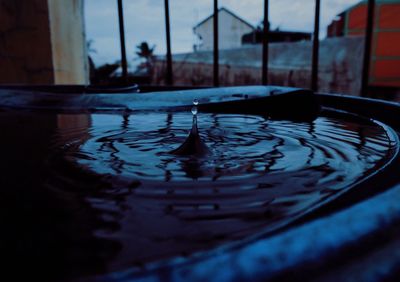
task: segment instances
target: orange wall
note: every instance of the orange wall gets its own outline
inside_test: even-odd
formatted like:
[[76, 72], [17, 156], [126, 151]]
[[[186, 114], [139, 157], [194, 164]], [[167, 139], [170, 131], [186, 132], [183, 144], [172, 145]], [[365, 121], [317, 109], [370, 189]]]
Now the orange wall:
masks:
[[365, 5], [359, 5], [351, 10], [349, 13], [348, 18], [348, 23], [347, 27], [349, 30], [352, 29], [365, 29], [366, 24], [367, 10], [367, 6]]
[[375, 53], [376, 56], [396, 56], [400, 57], [400, 30], [396, 32], [384, 32], [384, 31], [376, 33], [376, 38], [375, 42], [376, 46]]
[[[374, 85], [391, 86], [400, 86], [400, 1], [397, 3], [377, 3], [375, 11], [375, 26], [373, 39], [370, 80], [370, 84]], [[351, 36], [363, 35], [365, 31], [367, 15], [367, 4], [360, 4], [351, 9], [347, 15], [347, 28], [345, 34]]]
[[399, 61], [397, 60], [381, 59], [375, 61], [373, 75], [377, 78], [386, 78], [391, 79], [396, 78], [400, 78], [400, 72]]
[[379, 12], [379, 17], [380, 19], [379, 24], [379, 28], [386, 28], [391, 29], [393, 28], [400, 29], [400, 3], [396, 4], [389, 4], [381, 5]]

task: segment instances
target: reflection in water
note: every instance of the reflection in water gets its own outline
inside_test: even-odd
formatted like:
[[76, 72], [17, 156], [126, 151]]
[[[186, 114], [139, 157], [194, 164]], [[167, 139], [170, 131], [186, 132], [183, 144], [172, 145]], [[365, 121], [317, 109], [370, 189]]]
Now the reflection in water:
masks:
[[[77, 151], [66, 152], [72, 156], [78, 154], [77, 162], [90, 168], [98, 173], [135, 179], [162, 180], [167, 170], [174, 181], [188, 180], [192, 177], [185, 176], [182, 167], [191, 166], [186, 162], [195, 159], [202, 172], [202, 180], [218, 179], [223, 180], [263, 177], [269, 172], [284, 172], [305, 169], [311, 170], [315, 167], [325, 166], [333, 169], [335, 174], [342, 174], [351, 182], [363, 175], [364, 171], [373, 166], [376, 161], [384, 157], [391, 145], [384, 129], [372, 123], [353, 121], [322, 117], [310, 123], [296, 123], [285, 121], [274, 121], [254, 116], [204, 114], [201, 118], [202, 132], [198, 133], [196, 123], [192, 125], [188, 122], [188, 114], [181, 113], [169, 114], [155, 113], [157, 114], [137, 114], [130, 117], [130, 125], [120, 126], [116, 116], [111, 116], [110, 120], [115, 119], [114, 123], [102, 124], [101, 120], [107, 119], [107, 116], [93, 115], [94, 123], [99, 118], [99, 125], [94, 124], [90, 130], [93, 137], [83, 143]], [[189, 155], [175, 156], [167, 153], [177, 151], [173, 149], [191, 138], [186, 138], [186, 130], [192, 126], [192, 134], [200, 137], [209, 148], [211, 155], [206, 158], [193, 158]], [[343, 186], [349, 183], [337, 183]], [[91, 156], [85, 159], [81, 156]]]
[[215, 114], [201, 114], [198, 118], [200, 129], [199, 135], [210, 151], [204, 158], [191, 155], [173, 155], [169, 153], [187, 140], [187, 131], [192, 125], [191, 113], [137, 113], [130, 115], [86, 115], [18, 114], [3, 112], [2, 126], [4, 134], [0, 140], [3, 154], [1, 185], [2, 208], [10, 214], [0, 213], [3, 230], [0, 241], [5, 255], [16, 254], [24, 267], [30, 265], [38, 271], [44, 272], [43, 265], [50, 277], [74, 277], [117, 270], [172, 256], [187, 255], [198, 250], [203, 250], [262, 231], [269, 231], [286, 223], [368, 175], [391, 156], [393, 146], [397, 146], [394, 140], [390, 140], [385, 129], [372, 122], [346, 115], [323, 116], [310, 123], [299, 123], [269, 120], [260, 116]]
[[[82, 201], [82, 195], [78, 192], [79, 187], [73, 183], [83, 183], [82, 181], [76, 182], [73, 177], [67, 181], [62, 181], [63, 186], [53, 186], [49, 167], [60, 167], [60, 164], [52, 161], [54, 152], [51, 148], [51, 141], [56, 131], [59, 138], [66, 140], [65, 147], [73, 146], [73, 142], [81, 143], [90, 138], [87, 130], [91, 124], [90, 115], [69, 115], [35, 114], [27, 112], [11, 112], [5, 111], [0, 113], [0, 124], [2, 132], [0, 140], [1, 159], [0, 166], [1, 171], [0, 182], [0, 248], [3, 261], [2, 268], [3, 274], [6, 278], [9, 270], [13, 280], [32, 280], [36, 277], [43, 281], [55, 281], [62, 277], [67, 278], [105, 271], [107, 263], [120, 248], [119, 242], [94, 236], [98, 219], [98, 213], [89, 205]], [[99, 183], [91, 182], [93, 189], [101, 188]], [[81, 180], [89, 178], [85, 175]], [[65, 138], [60, 134], [65, 134]]]
[[[109, 269], [117, 269], [175, 255], [181, 255], [247, 236], [261, 230], [271, 230], [304, 213], [312, 207], [371, 173], [380, 161], [390, 157], [392, 146], [384, 129], [372, 122], [350, 116], [340, 117], [321, 117], [310, 123], [296, 123], [288, 121], [273, 121], [259, 116], [215, 114], [200, 114], [201, 133], [195, 132], [208, 147], [210, 153], [205, 157], [197, 157], [192, 154], [173, 155], [169, 153], [187, 141], [187, 129], [191, 127], [191, 113], [138, 113], [125, 118], [115, 115], [92, 115], [92, 125], [89, 130], [92, 137], [75, 147], [70, 147], [62, 153], [64, 158], [79, 171], [100, 175], [107, 188], [95, 193], [88, 193], [85, 198], [102, 217], [118, 228], [99, 227], [95, 234], [100, 238], [117, 241], [123, 246], [116, 257], [108, 262]], [[57, 143], [62, 144], [66, 142], [65, 135]]]

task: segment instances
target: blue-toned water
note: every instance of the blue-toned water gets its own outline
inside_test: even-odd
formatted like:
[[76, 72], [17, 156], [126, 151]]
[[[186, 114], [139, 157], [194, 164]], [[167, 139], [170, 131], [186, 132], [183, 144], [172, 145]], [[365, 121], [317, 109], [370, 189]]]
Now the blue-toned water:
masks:
[[289, 223], [330, 200], [379, 169], [393, 156], [397, 141], [391, 129], [379, 123], [343, 113], [326, 112], [311, 123], [271, 120], [266, 117], [251, 115], [198, 113], [199, 137], [209, 150], [203, 156], [177, 155], [171, 153], [185, 141], [192, 126], [192, 112], [137, 112], [130, 114], [40, 114], [7, 111], [0, 112], [3, 135], [1, 139], [2, 157], [1, 197], [2, 207], [9, 215], [3, 213], [0, 218], [4, 231], [2, 235], [3, 252], [18, 254], [20, 261], [40, 265], [51, 265], [55, 275], [73, 277], [98, 274], [119, 270], [177, 256], [185, 256], [260, 233], [266, 234]]

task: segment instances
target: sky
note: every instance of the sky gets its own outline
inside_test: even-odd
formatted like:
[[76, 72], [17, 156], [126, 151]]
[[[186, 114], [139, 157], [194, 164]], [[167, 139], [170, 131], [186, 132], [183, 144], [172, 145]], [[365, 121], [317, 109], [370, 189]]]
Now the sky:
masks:
[[[165, 39], [164, 0], [123, 0], [125, 24], [125, 34], [128, 63], [134, 66], [137, 62], [135, 53], [136, 47], [141, 41], [147, 41], [151, 46], [155, 45], [155, 54], [166, 54]], [[96, 65], [101, 65], [105, 63], [112, 63], [120, 59], [119, 29], [118, 23], [117, 0], [84, 0], [85, 6], [85, 24], [87, 40], [91, 40], [91, 54]], [[196, 41], [196, 37], [193, 33], [193, 26], [213, 13], [213, 0], [170, 0], [171, 43], [172, 53], [178, 53], [191, 52]], [[313, 32], [315, 0], [270, 0], [269, 13], [271, 29]], [[219, 7], [225, 7], [255, 26], [261, 22], [263, 14], [263, 0], [219, 0]], [[321, 0], [320, 37], [325, 38], [327, 25], [341, 12], [359, 2], [361, 0]]]

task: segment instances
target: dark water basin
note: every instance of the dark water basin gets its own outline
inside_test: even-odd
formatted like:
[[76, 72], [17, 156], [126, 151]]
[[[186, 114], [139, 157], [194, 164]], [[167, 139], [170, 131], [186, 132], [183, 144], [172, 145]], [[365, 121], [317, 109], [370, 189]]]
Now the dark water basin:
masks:
[[208, 155], [201, 157], [171, 155], [170, 152], [184, 142], [192, 123], [192, 113], [174, 110], [94, 113], [82, 112], [46, 112], [4, 109], [0, 112], [2, 161], [1, 166], [1, 250], [10, 263], [28, 269], [30, 274], [52, 279], [73, 279], [119, 272], [133, 267], [143, 272], [147, 264], [178, 257], [189, 260], [193, 254], [223, 246], [238, 245], [243, 239], [263, 238], [320, 208], [365, 182], [385, 168], [397, 156], [398, 138], [395, 130], [380, 121], [350, 113], [326, 108], [313, 121], [292, 121], [271, 119], [267, 116], [235, 113], [198, 113], [198, 123], [201, 137], [210, 150]]

